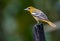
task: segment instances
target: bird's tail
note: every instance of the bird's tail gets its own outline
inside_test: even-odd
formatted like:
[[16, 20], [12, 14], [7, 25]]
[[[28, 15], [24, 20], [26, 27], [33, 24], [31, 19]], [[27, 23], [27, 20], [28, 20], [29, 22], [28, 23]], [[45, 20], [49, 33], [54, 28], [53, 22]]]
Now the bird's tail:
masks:
[[50, 21], [48, 20], [42, 20], [44, 21], [50, 25], [50, 26], [55, 27], [56, 27], [56, 25]]

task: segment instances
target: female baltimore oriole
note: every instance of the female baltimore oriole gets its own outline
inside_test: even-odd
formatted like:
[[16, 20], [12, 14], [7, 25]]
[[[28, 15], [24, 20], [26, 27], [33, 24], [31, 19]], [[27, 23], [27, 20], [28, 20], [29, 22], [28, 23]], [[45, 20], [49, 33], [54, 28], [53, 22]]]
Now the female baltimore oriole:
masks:
[[42, 11], [31, 6], [29, 7], [28, 7], [25, 9], [23, 9], [29, 11], [34, 18], [37, 22], [38, 24], [39, 22], [40, 21], [45, 22], [49, 24], [50, 26], [55, 27], [56, 27], [56, 25], [50, 21], [49, 21], [47, 17]]

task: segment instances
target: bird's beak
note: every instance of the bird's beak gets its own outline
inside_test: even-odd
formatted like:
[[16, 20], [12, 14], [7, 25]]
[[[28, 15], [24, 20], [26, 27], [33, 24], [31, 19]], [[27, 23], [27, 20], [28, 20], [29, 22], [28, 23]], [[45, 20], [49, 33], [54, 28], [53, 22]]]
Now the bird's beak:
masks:
[[28, 10], [28, 8], [27, 8], [23, 10]]

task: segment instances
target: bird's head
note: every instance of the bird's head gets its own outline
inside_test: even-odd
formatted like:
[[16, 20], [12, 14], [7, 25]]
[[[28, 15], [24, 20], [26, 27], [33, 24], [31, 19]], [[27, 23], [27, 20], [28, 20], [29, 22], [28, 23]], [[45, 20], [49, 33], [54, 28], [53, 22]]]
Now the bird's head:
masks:
[[30, 6], [25, 9], [23, 10], [26, 10], [30, 12], [31, 14], [34, 10], [35, 12], [35, 8], [31, 6]]

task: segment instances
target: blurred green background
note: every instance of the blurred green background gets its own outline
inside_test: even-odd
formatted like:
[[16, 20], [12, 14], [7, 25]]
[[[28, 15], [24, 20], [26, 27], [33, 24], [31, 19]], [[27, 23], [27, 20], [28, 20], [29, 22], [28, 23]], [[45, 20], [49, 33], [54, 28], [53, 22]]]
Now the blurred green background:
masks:
[[44, 28], [45, 32], [46, 41], [60, 41], [60, 0], [0, 0], [0, 41], [33, 41], [33, 31], [32, 30], [35, 23], [36, 25], [36, 22], [32, 16], [31, 16], [29, 12], [23, 10], [25, 9], [25, 8], [29, 6], [33, 6], [39, 9], [40, 9], [48, 16], [49, 20], [50, 20], [56, 24], [58, 26], [55, 28], [53, 28], [46, 24], [44, 24]]

